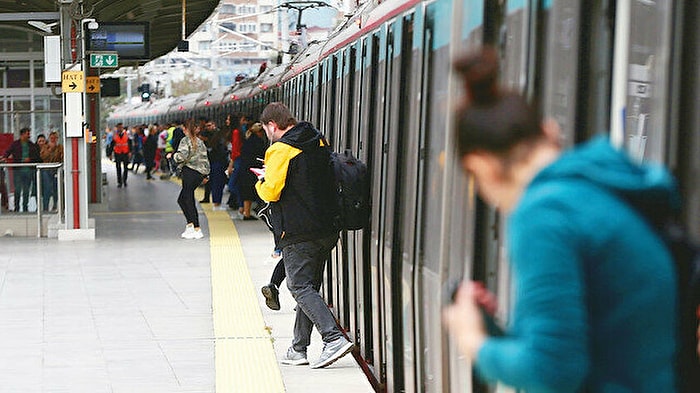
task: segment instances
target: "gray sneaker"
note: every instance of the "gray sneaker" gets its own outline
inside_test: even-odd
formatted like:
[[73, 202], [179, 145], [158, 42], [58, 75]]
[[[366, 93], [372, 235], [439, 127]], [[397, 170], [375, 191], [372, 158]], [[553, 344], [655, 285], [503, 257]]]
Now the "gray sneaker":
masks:
[[323, 368], [333, 363], [345, 355], [351, 352], [354, 346], [352, 342], [348, 341], [345, 337], [341, 337], [325, 344], [323, 350], [317, 362], [310, 366], [312, 368]]
[[290, 347], [287, 352], [285, 356], [280, 362], [286, 365], [308, 365], [309, 363], [307, 359], [307, 355], [306, 352], [298, 352], [293, 349], [293, 347]]

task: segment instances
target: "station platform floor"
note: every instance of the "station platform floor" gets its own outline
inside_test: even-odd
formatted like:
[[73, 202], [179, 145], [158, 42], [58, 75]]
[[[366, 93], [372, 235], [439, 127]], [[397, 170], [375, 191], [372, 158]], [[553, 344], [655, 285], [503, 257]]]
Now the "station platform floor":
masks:
[[[180, 239], [186, 223], [176, 201], [181, 186], [169, 180], [146, 180], [143, 173], [129, 175], [127, 188], [117, 188], [113, 164], [106, 159], [102, 167], [108, 178], [107, 202], [91, 206], [91, 216], [96, 220], [96, 239], [92, 241], [61, 241], [43, 238], [0, 238], [0, 371], [0, 392], [86, 392], [95, 393], [148, 392], [235, 393], [278, 392], [301, 393], [311, 392], [358, 393], [374, 391], [354, 357], [349, 354], [325, 369], [282, 365], [278, 362], [291, 344], [295, 302], [283, 283], [280, 293], [281, 311], [272, 311], [266, 307], [259, 288], [268, 282], [276, 261], [271, 258], [272, 237], [263, 222], [238, 220], [234, 211], [213, 211], [210, 204], [198, 205], [205, 238], [197, 240]], [[323, 343], [315, 330], [308, 353], [311, 363], [318, 358]]]

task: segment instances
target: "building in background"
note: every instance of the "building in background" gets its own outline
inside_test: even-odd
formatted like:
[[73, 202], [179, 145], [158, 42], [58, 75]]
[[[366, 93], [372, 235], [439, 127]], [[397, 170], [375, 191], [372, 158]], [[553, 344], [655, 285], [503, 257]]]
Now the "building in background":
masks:
[[[134, 93], [138, 86], [148, 83], [155, 99], [181, 94], [175, 86], [181, 85], [183, 80], [193, 81], [191, 88], [208, 88], [200, 85], [202, 81], [210, 81], [209, 88], [233, 85], [238, 79], [257, 76], [262, 64], [273, 65], [287, 56], [282, 55], [295, 50], [305, 41], [325, 40], [344, 14], [334, 6], [316, 6], [302, 9], [302, 20], [306, 33], [303, 37], [297, 25], [299, 10], [305, 2], [270, 0], [247, 1], [243, 0], [222, 0], [215, 12], [197, 31], [187, 38], [189, 50], [185, 52], [175, 50], [136, 69], [127, 67], [118, 70], [112, 75], [125, 77], [125, 86], [129, 99], [138, 100], [138, 94]], [[152, 25], [151, 34], [157, 34], [158, 26]]]

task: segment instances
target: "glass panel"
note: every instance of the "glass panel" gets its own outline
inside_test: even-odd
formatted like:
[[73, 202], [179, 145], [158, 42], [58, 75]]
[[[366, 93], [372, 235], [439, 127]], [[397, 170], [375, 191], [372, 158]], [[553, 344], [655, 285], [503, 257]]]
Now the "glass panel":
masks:
[[668, 84], [667, 69], [671, 36], [671, 13], [672, 1], [657, 1], [637, 0], [630, 4], [629, 58], [628, 62], [626, 115], [625, 124], [625, 143], [631, 154], [641, 159], [651, 159], [655, 161], [663, 161], [665, 157], [666, 140], [664, 136], [668, 103]]
[[[15, 28], [11, 28], [0, 26], [0, 37], [2, 37], [2, 48], [3, 52], [29, 52], [27, 51], [39, 52], [43, 52], [43, 35], [38, 31], [20, 30]], [[57, 29], [53, 32], [57, 33]]]
[[25, 88], [29, 87], [30, 83], [29, 78], [29, 72], [28, 68], [14, 68], [10, 67], [6, 67], [7, 81], [7, 88]]
[[573, 143], [575, 134], [577, 77], [578, 61], [579, 1], [568, 0], [555, 2], [553, 7], [548, 10], [548, 32], [546, 36], [545, 75], [544, 88], [542, 92], [544, 99], [544, 111], [545, 116], [554, 118], [560, 126], [567, 144]]
[[43, 65], [39, 62], [34, 62], [34, 87], [44, 87], [44, 70]]
[[[31, 115], [31, 103], [29, 100], [25, 100], [15, 99], [13, 102], [13, 112], [14, 122], [16, 126], [20, 129], [24, 127], [31, 127], [32, 122]], [[34, 129], [32, 133], [34, 136]]]

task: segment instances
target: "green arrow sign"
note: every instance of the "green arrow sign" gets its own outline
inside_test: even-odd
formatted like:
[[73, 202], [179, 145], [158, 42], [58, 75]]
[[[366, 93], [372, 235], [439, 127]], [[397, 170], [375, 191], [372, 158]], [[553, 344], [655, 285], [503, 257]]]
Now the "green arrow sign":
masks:
[[114, 68], [118, 67], [118, 56], [116, 53], [112, 54], [107, 54], [91, 53], [90, 56], [90, 66], [93, 68]]

